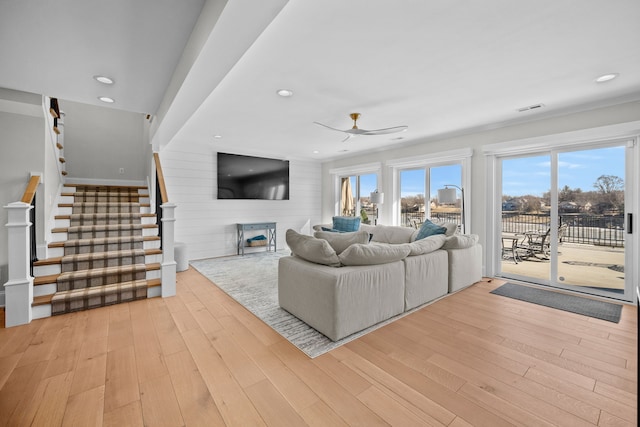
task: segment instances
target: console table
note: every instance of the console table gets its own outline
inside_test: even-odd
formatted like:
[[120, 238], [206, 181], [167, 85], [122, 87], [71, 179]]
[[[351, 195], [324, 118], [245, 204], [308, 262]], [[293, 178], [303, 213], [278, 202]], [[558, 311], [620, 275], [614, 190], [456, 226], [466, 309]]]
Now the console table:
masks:
[[245, 241], [245, 231], [260, 230], [265, 230], [267, 239], [266, 250], [270, 251], [273, 246], [274, 253], [277, 249], [276, 244], [276, 222], [264, 222], [260, 223], [237, 223], [237, 255], [244, 255]]

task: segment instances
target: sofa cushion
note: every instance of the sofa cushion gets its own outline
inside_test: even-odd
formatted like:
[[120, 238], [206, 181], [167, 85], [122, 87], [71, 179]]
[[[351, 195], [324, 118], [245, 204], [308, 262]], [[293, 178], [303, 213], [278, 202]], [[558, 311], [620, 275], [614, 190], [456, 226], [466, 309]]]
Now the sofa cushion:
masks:
[[351, 245], [357, 243], [365, 244], [369, 242], [370, 235], [367, 231], [347, 232], [339, 232], [339, 233], [328, 231], [316, 231], [313, 235], [317, 238], [326, 240], [338, 255], [341, 253]]
[[372, 243], [370, 244], [354, 244], [350, 246], [338, 256], [341, 263], [346, 266], [369, 265], [382, 264], [394, 262], [406, 258], [410, 252], [408, 245], [404, 244], [397, 245], [381, 244]]
[[316, 238], [312, 236], [302, 235], [291, 229], [286, 230], [286, 243], [294, 255], [314, 263], [336, 267], [340, 267], [340, 261], [335, 251], [326, 240]]
[[359, 217], [337, 216], [333, 217], [332, 229], [345, 232], [359, 231], [361, 218]]
[[435, 224], [426, 218], [425, 221], [421, 226], [415, 238], [415, 241], [420, 240], [433, 235], [445, 234], [448, 230], [446, 228]]
[[478, 243], [479, 236], [475, 234], [464, 235], [458, 234], [446, 238], [445, 243], [444, 241], [443, 249], [464, 249], [473, 246]]
[[410, 250], [410, 256], [414, 256], [426, 254], [432, 252], [441, 248], [445, 242], [446, 238], [444, 234], [439, 234], [437, 235], [429, 236], [423, 239], [417, 240], [411, 243], [407, 244]]
[[374, 242], [396, 244], [408, 243], [412, 241], [416, 230], [410, 227], [377, 225], [372, 227], [362, 225], [361, 229], [365, 230], [372, 234], [371, 242]]

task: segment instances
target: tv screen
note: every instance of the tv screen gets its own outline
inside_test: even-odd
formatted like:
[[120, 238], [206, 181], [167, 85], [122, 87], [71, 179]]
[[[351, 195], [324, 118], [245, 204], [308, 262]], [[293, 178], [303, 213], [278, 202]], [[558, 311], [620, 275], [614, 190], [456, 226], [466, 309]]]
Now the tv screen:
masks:
[[218, 186], [217, 199], [251, 199], [274, 200], [289, 200], [289, 160], [284, 160], [256, 157], [224, 153], [217, 153], [217, 182]]

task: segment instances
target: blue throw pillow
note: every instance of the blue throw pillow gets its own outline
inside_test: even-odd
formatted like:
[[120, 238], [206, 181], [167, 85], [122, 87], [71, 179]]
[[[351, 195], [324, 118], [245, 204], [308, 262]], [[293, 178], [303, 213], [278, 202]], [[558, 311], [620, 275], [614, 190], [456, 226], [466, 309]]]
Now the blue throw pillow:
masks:
[[334, 216], [333, 219], [332, 229], [345, 232], [350, 232], [359, 231], [361, 218], [359, 217]]
[[426, 218], [425, 221], [420, 228], [417, 235], [415, 240], [420, 240], [433, 235], [445, 234], [447, 230], [445, 227], [438, 226]]

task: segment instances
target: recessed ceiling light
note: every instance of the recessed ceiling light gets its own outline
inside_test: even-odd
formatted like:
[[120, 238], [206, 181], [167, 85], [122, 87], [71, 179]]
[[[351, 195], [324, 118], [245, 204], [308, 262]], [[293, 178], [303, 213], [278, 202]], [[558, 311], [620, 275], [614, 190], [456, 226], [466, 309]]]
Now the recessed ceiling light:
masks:
[[293, 96], [293, 91], [292, 91], [288, 89], [281, 89], [276, 92], [279, 96], [284, 97], [289, 97]]
[[110, 85], [114, 83], [114, 80], [108, 77], [99, 75], [95, 75], [97, 76], [94, 76], [94, 79], [101, 83], [105, 84]]
[[213, 138], [216, 139], [221, 139], [222, 137], [222, 135], [214, 135]]
[[314, 154], [318, 154], [321, 152], [317, 150], [313, 150], [312, 154], [313, 153]]
[[114, 103], [115, 101], [114, 99], [109, 97], [103, 96], [97, 98], [99, 99], [99, 100], [106, 103]]
[[609, 74], [605, 74], [598, 77], [594, 80], [598, 83], [601, 83], [609, 81], [614, 79], [618, 77], [620, 75], [617, 73], [611, 73]]

